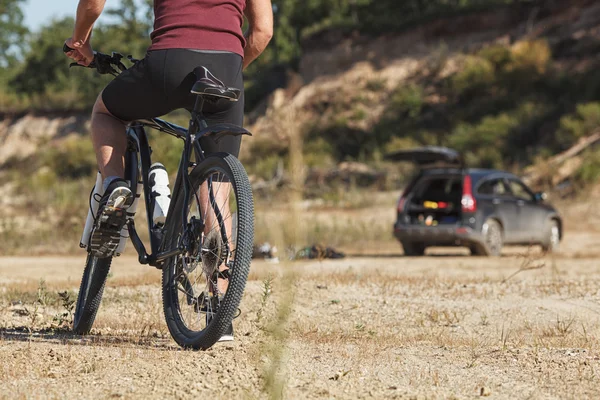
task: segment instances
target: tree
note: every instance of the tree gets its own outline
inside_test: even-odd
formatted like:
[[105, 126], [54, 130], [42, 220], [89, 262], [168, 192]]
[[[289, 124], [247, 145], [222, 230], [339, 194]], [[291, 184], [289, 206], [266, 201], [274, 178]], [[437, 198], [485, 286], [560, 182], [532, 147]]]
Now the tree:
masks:
[[101, 34], [104, 34], [99, 42], [105, 47], [102, 51], [106, 52], [111, 51], [118, 51], [124, 54], [131, 54], [139, 58], [143, 57], [150, 43], [149, 37], [153, 24], [152, 0], [144, 0], [141, 5], [139, 1], [131, 0], [122, 0], [119, 6], [115, 8], [107, 9], [106, 13], [116, 19], [115, 22], [107, 26], [102, 30]]
[[0, 0], [0, 68], [6, 68], [14, 65], [18, 59], [18, 55], [24, 48], [26, 35], [28, 32], [27, 28], [23, 25], [23, 21], [24, 17], [20, 5], [25, 0]]

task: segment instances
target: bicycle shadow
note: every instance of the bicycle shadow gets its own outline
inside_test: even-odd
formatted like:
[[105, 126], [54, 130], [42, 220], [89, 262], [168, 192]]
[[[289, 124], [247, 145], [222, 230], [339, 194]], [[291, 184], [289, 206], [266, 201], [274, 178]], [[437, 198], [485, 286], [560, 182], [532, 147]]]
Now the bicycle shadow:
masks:
[[174, 344], [170, 338], [162, 338], [147, 336], [137, 336], [96, 334], [82, 335], [78, 335], [67, 329], [41, 328], [31, 329], [25, 326], [18, 326], [9, 328], [4, 327], [0, 329], [0, 341], [9, 342], [15, 342], [42, 343], [59, 345], [80, 346], [105, 346], [126, 347], [130, 346], [141, 347], [148, 349], [164, 351], [184, 350]]

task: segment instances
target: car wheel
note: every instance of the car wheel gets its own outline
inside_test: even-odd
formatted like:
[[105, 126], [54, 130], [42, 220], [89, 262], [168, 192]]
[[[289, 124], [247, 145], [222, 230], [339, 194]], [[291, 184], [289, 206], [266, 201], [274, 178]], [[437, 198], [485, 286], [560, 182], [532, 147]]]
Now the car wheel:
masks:
[[481, 255], [492, 256], [496, 257], [501, 255], [503, 244], [503, 233], [501, 225], [497, 221], [493, 219], [488, 219], [484, 224], [482, 230], [485, 246], [485, 254], [479, 254]]
[[558, 221], [552, 220], [549, 225], [546, 235], [545, 241], [542, 245], [542, 251], [550, 253], [556, 252], [559, 250], [561, 237], [560, 227]]
[[418, 243], [402, 242], [402, 244], [404, 251], [404, 255], [407, 256], [423, 256], [425, 252], [425, 245], [422, 243]]

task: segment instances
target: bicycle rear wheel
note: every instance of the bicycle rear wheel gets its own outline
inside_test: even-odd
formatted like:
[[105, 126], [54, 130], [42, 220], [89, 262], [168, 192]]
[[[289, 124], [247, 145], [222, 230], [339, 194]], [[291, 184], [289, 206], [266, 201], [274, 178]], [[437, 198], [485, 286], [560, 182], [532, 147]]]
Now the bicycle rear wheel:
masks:
[[92, 327], [101, 302], [102, 297], [105, 284], [113, 257], [99, 258], [88, 253], [86, 265], [80, 286], [74, 317], [73, 331], [78, 334], [84, 335], [89, 333]]
[[189, 177], [192, 189], [189, 195], [189, 208], [184, 210], [184, 187], [176, 197], [177, 201], [168, 217], [164, 250], [174, 249], [183, 242], [188, 250], [185, 254], [169, 258], [163, 266], [163, 302], [165, 318], [170, 332], [175, 341], [184, 348], [207, 349], [217, 342], [228, 329], [237, 313], [243, 294], [250, 266], [253, 246], [254, 222], [254, 206], [249, 180], [241, 163], [231, 154], [219, 153], [208, 157], [195, 167]]

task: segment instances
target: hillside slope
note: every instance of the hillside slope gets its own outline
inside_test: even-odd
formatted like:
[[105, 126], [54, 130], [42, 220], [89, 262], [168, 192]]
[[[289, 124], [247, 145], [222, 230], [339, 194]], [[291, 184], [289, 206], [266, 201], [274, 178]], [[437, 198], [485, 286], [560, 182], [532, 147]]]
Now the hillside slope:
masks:
[[392, 149], [430, 144], [451, 146], [463, 151], [472, 165], [518, 169], [566, 149], [591, 132], [595, 125], [600, 125], [600, 25], [600, 3], [582, 0], [566, 2], [544, 2], [539, 6], [518, 6], [432, 21], [400, 34], [372, 38], [358, 34], [346, 36], [336, 32], [324, 33], [308, 41], [298, 74], [287, 89], [278, 90], [270, 96], [268, 103], [250, 115], [251, 130], [257, 135], [243, 152], [253, 171], [267, 180], [279, 157], [286, 157], [291, 120], [304, 138], [305, 160], [309, 166], [329, 168], [344, 160], [360, 160], [375, 165], [383, 153]]
[[[244, 142], [242, 157], [255, 179], [271, 179], [280, 165], [289, 163], [288, 139], [291, 131], [303, 136], [304, 162], [313, 170], [337, 168], [342, 161], [363, 161], [380, 170], [381, 154], [389, 150], [424, 144], [448, 145], [464, 151], [471, 164], [518, 169], [565, 150], [600, 123], [600, 3], [589, 0], [575, 0], [567, 2], [547, 1], [433, 20], [403, 32], [376, 37], [327, 31], [306, 40], [304, 54], [287, 88], [275, 91], [247, 117], [247, 124], [256, 136]], [[87, 142], [88, 118], [85, 114], [47, 114], [19, 116], [0, 115], [0, 167], [4, 171], [49, 148], [58, 147], [69, 137], [83, 137]], [[177, 157], [176, 151], [167, 157]]]

